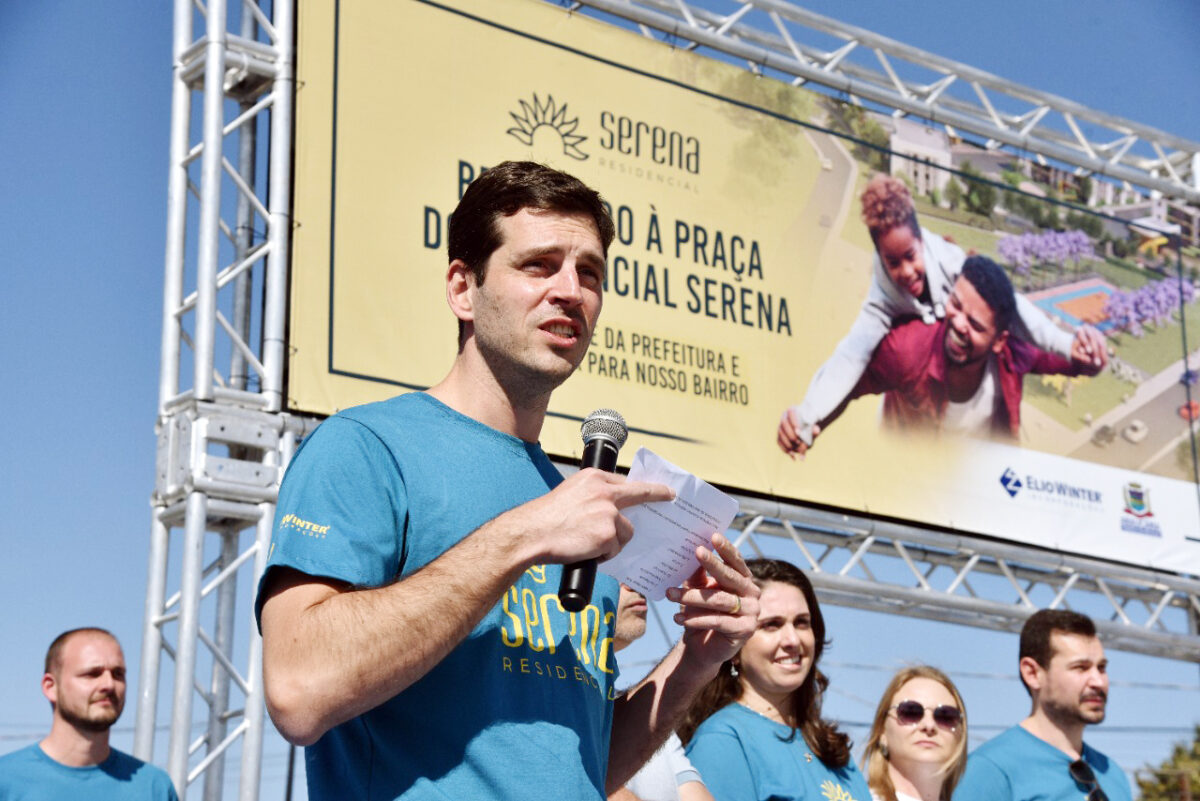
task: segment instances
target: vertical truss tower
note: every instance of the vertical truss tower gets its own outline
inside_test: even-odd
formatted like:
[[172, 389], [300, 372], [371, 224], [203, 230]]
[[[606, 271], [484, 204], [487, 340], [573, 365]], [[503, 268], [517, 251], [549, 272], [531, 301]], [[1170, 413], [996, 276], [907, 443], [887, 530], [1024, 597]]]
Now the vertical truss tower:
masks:
[[[279, 480], [295, 446], [317, 421], [287, 413], [284, 404], [285, 320], [289, 255], [294, 75], [294, 6], [292, 0], [175, 0], [174, 59], [157, 458], [134, 753], [154, 761], [158, 721], [166, 721], [166, 767], [182, 798], [202, 791], [205, 801], [222, 798], [229, 759], [239, 759], [237, 798], [257, 800], [265, 719], [261, 675], [261, 644], [253, 619], [253, 589], [265, 563]], [[683, 0], [585, 0], [565, 8], [636, 26], [645, 35], [742, 61], [755, 73], [857, 98], [987, 137], [991, 147], [1013, 147], [1188, 201], [1200, 202], [1200, 145], [1057, 98], [805, 11], [783, 0], [687, 2]], [[1036, 606], [1072, 607], [1091, 610], [1114, 648], [1200, 662], [1200, 580], [997, 542], [958, 532], [935, 531], [743, 497], [739, 543], [749, 553], [783, 541], [831, 603], [1004, 630], [1016, 630]], [[1091, 141], [1080, 132], [1077, 119], [1115, 131], [1112, 141]], [[875, 55], [879, 69], [855, 66], [847, 56], [859, 46]], [[933, 74], [926, 83], [899, 76], [900, 60]], [[844, 43], [833, 51], [805, 42], [832, 36]], [[1134, 157], [1133, 143], [1150, 144], [1153, 156]], [[975, 100], [956, 98], [950, 88], [968, 86]], [[1046, 127], [1056, 115], [1065, 121], [1065, 133]], [[999, 111], [1017, 101], [1029, 106], [1025, 112]]]
[[[257, 799], [264, 727], [260, 641], [252, 618], [253, 579], [262, 572], [281, 470], [305, 425], [283, 412], [286, 286], [290, 232], [290, 170], [294, 84], [294, 5], [290, 2], [268, 3], [176, 0], [174, 7], [173, 83], [156, 473], [134, 753], [141, 759], [154, 759], [156, 721], [169, 720], [165, 765], [182, 798], [202, 790], [206, 801], [221, 799], [227, 760], [240, 756], [239, 799]], [[168, 710], [159, 710], [159, 682], [165, 680], [173, 687]]]

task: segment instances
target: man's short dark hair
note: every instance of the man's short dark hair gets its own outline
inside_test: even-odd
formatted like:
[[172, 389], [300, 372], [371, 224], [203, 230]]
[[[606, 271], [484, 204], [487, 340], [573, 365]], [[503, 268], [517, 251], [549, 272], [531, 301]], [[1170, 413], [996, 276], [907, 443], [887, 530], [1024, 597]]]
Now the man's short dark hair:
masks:
[[49, 647], [45, 658], [44, 673], [56, 673], [62, 666], [62, 651], [68, 641], [77, 634], [88, 633], [105, 635], [117, 642], [116, 637], [108, 630], [97, 627], [82, 627], [63, 632], [55, 638]]
[[1036, 612], [1027, 619], [1021, 631], [1019, 643], [1019, 660], [1030, 656], [1041, 668], [1047, 668], [1053, 655], [1051, 636], [1054, 632], [1081, 635], [1087, 637], [1096, 637], [1096, 629], [1092, 620], [1085, 615], [1070, 610], [1044, 609]]
[[986, 256], [974, 255], [967, 258], [963, 265], [961, 274], [975, 289], [993, 311], [997, 333], [1007, 331], [1016, 312], [1016, 302], [1013, 287], [1007, 275], [1002, 268]]
[[499, 220], [501, 216], [511, 216], [526, 208], [568, 214], [579, 214], [591, 217], [597, 227], [605, 256], [615, 233], [613, 222], [598, 193], [571, 175], [534, 162], [507, 161], [485, 171], [469, 185], [448, 223], [448, 261], [460, 259], [470, 267], [478, 285], [484, 283], [486, 263], [493, 252], [502, 244]]
[[[462, 260], [473, 273], [477, 286], [484, 284], [487, 260], [502, 243], [499, 221], [501, 216], [512, 216], [524, 208], [589, 216], [597, 227], [605, 257], [615, 233], [614, 224], [598, 193], [573, 176], [538, 163], [526, 161], [506, 161], [481, 173], [467, 188], [448, 222], [448, 261]], [[459, 349], [464, 345], [465, 327], [461, 319], [458, 323]]]

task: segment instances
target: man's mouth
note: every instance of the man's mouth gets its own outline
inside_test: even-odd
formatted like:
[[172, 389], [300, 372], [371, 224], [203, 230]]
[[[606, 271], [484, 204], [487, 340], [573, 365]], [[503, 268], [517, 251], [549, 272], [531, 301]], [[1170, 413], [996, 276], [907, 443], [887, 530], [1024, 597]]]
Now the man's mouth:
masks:
[[969, 349], [969, 343], [966, 338], [957, 332], [957, 330], [952, 327], [948, 329], [947, 340], [952, 349], [963, 354], [967, 353]]
[[581, 336], [581, 326], [575, 323], [559, 321], [555, 321], [543, 325], [542, 330], [560, 338], [575, 340]]

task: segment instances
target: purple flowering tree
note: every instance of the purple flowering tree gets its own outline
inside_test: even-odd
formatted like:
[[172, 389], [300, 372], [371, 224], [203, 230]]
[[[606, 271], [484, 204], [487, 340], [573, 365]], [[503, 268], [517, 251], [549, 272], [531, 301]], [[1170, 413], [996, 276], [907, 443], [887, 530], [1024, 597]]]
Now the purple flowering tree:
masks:
[[1116, 330], [1126, 331], [1135, 337], [1143, 337], [1146, 326], [1160, 327], [1170, 323], [1181, 304], [1190, 304], [1196, 301], [1196, 288], [1189, 280], [1165, 279], [1160, 281], [1147, 283], [1139, 289], [1131, 291], [1119, 290], [1110, 295], [1105, 305], [1104, 312]]
[[1028, 277], [1033, 266], [1054, 267], [1061, 271], [1070, 262], [1077, 272], [1082, 261], [1096, 259], [1092, 240], [1084, 231], [1072, 230], [1063, 232], [1053, 231], [1004, 236], [997, 244], [998, 255], [1010, 265], [1019, 276]]

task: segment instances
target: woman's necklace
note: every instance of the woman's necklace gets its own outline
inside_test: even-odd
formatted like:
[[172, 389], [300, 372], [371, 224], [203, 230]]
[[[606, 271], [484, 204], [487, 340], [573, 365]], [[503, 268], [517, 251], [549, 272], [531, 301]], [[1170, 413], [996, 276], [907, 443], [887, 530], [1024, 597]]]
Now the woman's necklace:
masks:
[[786, 725], [791, 725], [774, 705], [762, 702], [757, 699], [753, 701], [746, 699], [740, 699], [738, 703], [753, 712], [770, 720]]

